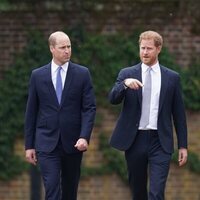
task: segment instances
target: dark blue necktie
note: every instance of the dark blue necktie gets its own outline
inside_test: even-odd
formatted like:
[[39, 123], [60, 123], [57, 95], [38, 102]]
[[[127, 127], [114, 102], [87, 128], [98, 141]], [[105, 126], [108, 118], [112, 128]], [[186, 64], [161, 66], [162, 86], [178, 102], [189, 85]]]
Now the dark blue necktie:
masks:
[[62, 95], [62, 84], [61, 73], [62, 67], [60, 67], [62, 66], [58, 67], [57, 71], [56, 84], [56, 93], [59, 104], [60, 104]]

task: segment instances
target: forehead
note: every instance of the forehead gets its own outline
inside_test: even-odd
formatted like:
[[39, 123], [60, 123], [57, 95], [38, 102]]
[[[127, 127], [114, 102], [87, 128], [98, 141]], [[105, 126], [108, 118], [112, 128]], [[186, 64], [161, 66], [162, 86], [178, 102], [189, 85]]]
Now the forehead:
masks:
[[152, 46], [150, 47], [154, 46], [155, 48], [155, 43], [153, 39], [142, 39], [140, 45], [141, 46]]
[[58, 46], [63, 45], [70, 45], [71, 43], [69, 37], [65, 35], [59, 35], [61, 36], [57, 36], [56, 39], [56, 45], [60, 45]]

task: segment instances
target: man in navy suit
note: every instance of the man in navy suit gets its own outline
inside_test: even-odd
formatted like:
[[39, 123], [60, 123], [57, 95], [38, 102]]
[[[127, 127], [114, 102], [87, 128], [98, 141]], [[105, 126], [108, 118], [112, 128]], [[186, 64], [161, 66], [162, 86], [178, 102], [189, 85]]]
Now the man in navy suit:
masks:
[[77, 200], [77, 192], [80, 175], [80, 168], [83, 152], [87, 150], [94, 122], [96, 109], [94, 93], [91, 79], [89, 71], [86, 67], [70, 62], [71, 52], [71, 43], [69, 37], [63, 32], [59, 31], [51, 34], [49, 38], [49, 45], [52, 56], [52, 61], [48, 64], [32, 71], [30, 80], [29, 91], [25, 119], [25, 142], [26, 158], [28, 162], [34, 165], [39, 164], [45, 188], [45, 200]]
[[[119, 104], [123, 102], [123, 107], [112, 135], [110, 143], [114, 148], [124, 151], [128, 170], [129, 182], [134, 200], [163, 200], [165, 187], [166, 182], [169, 170], [171, 155], [174, 151], [173, 146], [173, 127], [172, 120], [173, 120], [176, 133], [179, 152], [179, 166], [185, 165], [187, 158], [187, 131], [186, 120], [183, 101], [181, 91], [179, 74], [161, 65], [158, 60], [158, 56], [161, 51], [163, 40], [161, 35], [153, 31], [146, 31], [141, 34], [139, 40], [140, 58], [142, 63], [122, 69], [119, 74], [116, 82], [109, 95], [109, 99], [112, 104]], [[147, 183], [149, 175], [149, 193], [147, 190]]]

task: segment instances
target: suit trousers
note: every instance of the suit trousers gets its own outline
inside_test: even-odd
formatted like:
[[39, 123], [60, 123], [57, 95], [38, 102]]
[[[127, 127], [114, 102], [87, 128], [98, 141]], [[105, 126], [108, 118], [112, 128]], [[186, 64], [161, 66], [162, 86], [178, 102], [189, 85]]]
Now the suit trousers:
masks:
[[44, 184], [45, 190], [45, 200], [77, 200], [77, 195], [78, 185], [80, 177], [80, 168], [82, 157], [82, 152], [78, 153], [68, 154], [63, 150], [61, 142], [59, 142], [59, 143], [55, 149], [51, 152], [37, 152], [37, 157], [40, 169]]
[[[133, 200], [164, 200], [164, 192], [170, 164], [171, 154], [164, 151], [161, 146], [158, 135], [158, 132], [155, 130], [139, 130], [137, 133], [136, 139], [129, 149], [125, 152], [125, 156], [127, 164], [128, 169], [129, 183], [133, 197]], [[148, 191], [149, 188], [149, 193]]]

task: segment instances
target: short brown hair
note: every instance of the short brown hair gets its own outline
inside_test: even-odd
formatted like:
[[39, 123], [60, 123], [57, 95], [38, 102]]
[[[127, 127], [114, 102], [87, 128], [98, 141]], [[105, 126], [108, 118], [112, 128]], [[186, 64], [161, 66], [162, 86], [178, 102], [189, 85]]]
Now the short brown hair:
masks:
[[161, 46], [162, 48], [163, 43], [163, 39], [161, 35], [158, 33], [154, 31], [149, 31], [151, 30], [147, 31], [146, 31], [140, 34], [139, 39], [139, 46], [141, 42], [143, 39], [153, 39], [154, 41], [154, 43], [156, 47]]

